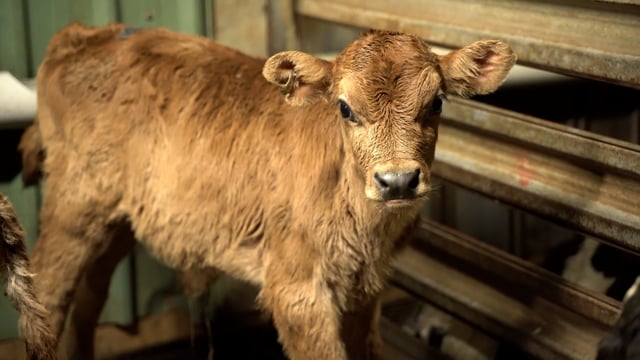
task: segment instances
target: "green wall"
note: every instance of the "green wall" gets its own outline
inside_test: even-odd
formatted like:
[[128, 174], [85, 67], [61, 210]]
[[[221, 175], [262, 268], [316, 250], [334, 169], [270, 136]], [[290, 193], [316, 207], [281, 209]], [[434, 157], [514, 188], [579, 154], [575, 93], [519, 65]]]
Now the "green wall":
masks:
[[138, 27], [166, 27], [186, 33], [203, 35], [208, 34], [210, 9], [209, 1], [202, 0], [52, 0], [0, 0], [0, 70], [10, 70], [17, 78], [34, 77], [45, 51], [48, 41], [55, 32], [70, 22], [79, 21], [88, 25], [103, 25], [110, 22], [125, 22]]

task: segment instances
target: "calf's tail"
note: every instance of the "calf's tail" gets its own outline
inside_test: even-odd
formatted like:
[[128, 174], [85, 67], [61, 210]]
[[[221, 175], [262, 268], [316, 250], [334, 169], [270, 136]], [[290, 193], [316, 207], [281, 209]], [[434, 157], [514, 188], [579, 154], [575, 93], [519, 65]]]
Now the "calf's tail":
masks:
[[27, 128], [23, 134], [19, 143], [18, 148], [22, 155], [22, 163], [23, 169], [22, 174], [22, 178], [24, 186], [34, 185], [38, 183], [42, 176], [42, 166], [44, 159], [44, 151], [41, 137], [37, 123], [34, 123]]
[[6, 295], [12, 304], [20, 314], [20, 320], [19, 324], [20, 332], [26, 342], [27, 358], [44, 360], [55, 359], [55, 348], [56, 342], [47, 320], [47, 311], [35, 295], [32, 279], [33, 275], [29, 270], [29, 263], [24, 242], [24, 230], [18, 221], [14, 210], [6, 196], [0, 193], [0, 275], [6, 282]]

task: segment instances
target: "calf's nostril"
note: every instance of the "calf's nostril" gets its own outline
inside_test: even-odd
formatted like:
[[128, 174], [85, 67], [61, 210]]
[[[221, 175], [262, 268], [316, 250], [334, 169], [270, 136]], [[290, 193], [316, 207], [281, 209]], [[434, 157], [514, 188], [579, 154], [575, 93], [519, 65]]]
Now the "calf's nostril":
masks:
[[374, 172], [374, 179], [376, 183], [380, 188], [384, 189], [389, 187], [389, 185], [382, 177], [377, 171], [375, 174]]
[[416, 169], [412, 174], [411, 176], [412, 176], [410, 180], [407, 185], [411, 189], [415, 189], [419, 186], [420, 169]]

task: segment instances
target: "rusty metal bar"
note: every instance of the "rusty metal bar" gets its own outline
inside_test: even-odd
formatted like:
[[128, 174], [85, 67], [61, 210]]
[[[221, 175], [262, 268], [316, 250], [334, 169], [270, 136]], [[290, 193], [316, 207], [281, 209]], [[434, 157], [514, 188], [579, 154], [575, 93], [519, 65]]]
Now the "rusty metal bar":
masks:
[[640, 6], [626, 3], [548, 0], [544, 1], [478, 0], [471, 2], [464, 0], [402, 0], [390, 2], [386, 0], [297, 0], [297, 14], [365, 28], [381, 28], [418, 34], [433, 43], [451, 47], [461, 47], [477, 40], [491, 38], [507, 40], [517, 53], [520, 63], [567, 74], [597, 79], [632, 87], [640, 88], [640, 45]]
[[[594, 320], [579, 316], [573, 310], [578, 310], [593, 315], [602, 308], [601, 320], [610, 323], [617, 310], [617, 305], [601, 297], [592, 296], [561, 281], [554, 281], [537, 268], [524, 265], [521, 260], [505, 253], [487, 249], [486, 245], [469, 239], [452, 230], [426, 222], [417, 234], [412, 246], [402, 251], [394, 261], [395, 272], [393, 282], [421, 298], [463, 319], [497, 337], [508, 341], [536, 357], [547, 359], [576, 359], [593, 358], [598, 341], [609, 327]], [[562, 300], [563, 306], [546, 298], [550, 295], [556, 300]], [[544, 292], [541, 285], [552, 286]], [[570, 300], [571, 296], [577, 296], [578, 300]], [[505, 278], [504, 274], [509, 274], [509, 279]], [[565, 306], [573, 306], [571, 311]]]
[[612, 244], [640, 254], [640, 156], [640, 146], [600, 136], [576, 129], [552, 123], [467, 100], [453, 99], [445, 105], [433, 173], [447, 180], [533, 212], [607, 241]]
[[479, 131], [488, 132], [498, 136], [504, 136], [515, 141], [527, 143], [546, 150], [550, 153], [588, 162], [593, 166], [603, 167], [622, 174], [627, 174], [640, 178], [640, 145], [585, 131], [518, 113], [513, 112], [476, 102], [451, 97], [451, 101], [445, 104], [444, 116], [451, 121], [461, 125], [471, 127]]

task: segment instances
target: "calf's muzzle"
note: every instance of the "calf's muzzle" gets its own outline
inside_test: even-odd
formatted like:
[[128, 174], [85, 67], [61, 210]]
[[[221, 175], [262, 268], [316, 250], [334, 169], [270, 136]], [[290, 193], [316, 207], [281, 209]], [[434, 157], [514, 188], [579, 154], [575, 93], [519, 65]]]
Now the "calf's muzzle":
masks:
[[416, 196], [416, 191], [420, 182], [420, 168], [407, 172], [374, 172], [374, 182], [380, 192], [383, 201], [398, 200], [405, 200], [414, 199]]

